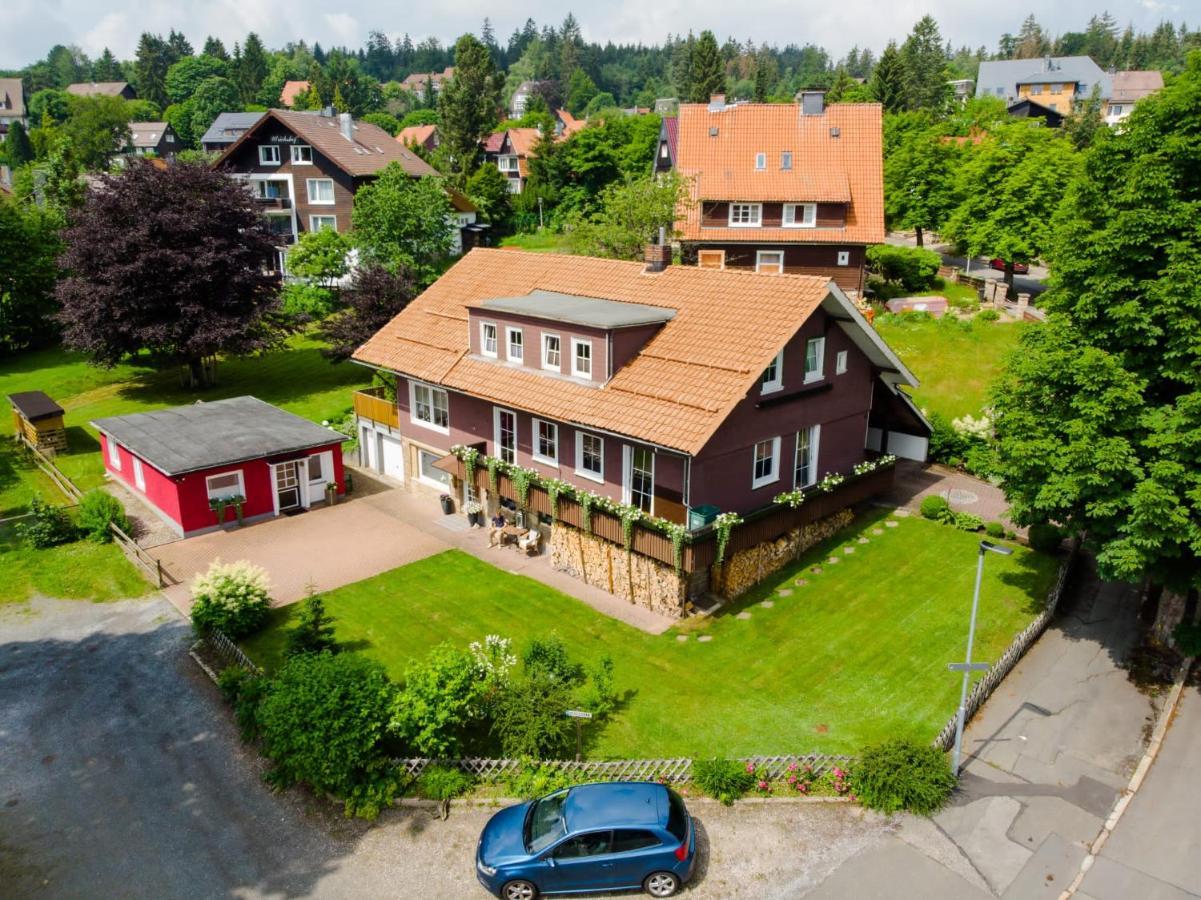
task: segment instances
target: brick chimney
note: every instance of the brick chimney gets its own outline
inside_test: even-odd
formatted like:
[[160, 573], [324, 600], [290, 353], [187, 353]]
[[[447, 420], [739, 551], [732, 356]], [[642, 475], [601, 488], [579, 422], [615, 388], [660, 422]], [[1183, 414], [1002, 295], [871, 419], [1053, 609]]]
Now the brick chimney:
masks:
[[648, 243], [644, 248], [645, 273], [660, 273], [672, 262], [672, 247], [665, 239], [665, 229], [661, 228], [657, 243]]
[[708, 112], [720, 112], [725, 109], [726, 101], [725, 94], [712, 94], [708, 106]]

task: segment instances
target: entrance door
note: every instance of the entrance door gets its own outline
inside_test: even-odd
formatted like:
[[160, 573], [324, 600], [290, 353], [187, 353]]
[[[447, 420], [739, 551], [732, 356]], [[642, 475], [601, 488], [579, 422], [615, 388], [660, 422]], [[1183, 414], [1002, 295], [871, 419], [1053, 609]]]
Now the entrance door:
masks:
[[364, 426], [360, 428], [361, 434], [359, 443], [361, 456], [360, 462], [365, 468], [372, 469], [376, 469], [375, 448], [375, 432], [369, 428]]
[[402, 481], [404, 480], [403, 453], [401, 441], [396, 438], [381, 435], [380, 439], [381, 461], [382, 473], [387, 476]]
[[300, 486], [298, 474], [298, 465], [296, 461], [292, 461], [276, 465], [276, 488], [280, 512], [299, 508], [301, 504]]

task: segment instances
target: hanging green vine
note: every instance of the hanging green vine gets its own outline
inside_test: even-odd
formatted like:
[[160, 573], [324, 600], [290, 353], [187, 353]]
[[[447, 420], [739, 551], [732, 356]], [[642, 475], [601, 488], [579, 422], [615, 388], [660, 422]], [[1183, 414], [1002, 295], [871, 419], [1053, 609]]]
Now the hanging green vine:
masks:
[[580, 527], [587, 534], [592, 534], [591, 508], [599, 498], [591, 492], [587, 491], [581, 491], [577, 497], [580, 507]]
[[528, 504], [529, 491], [532, 483], [538, 477], [535, 471], [515, 466], [507, 472], [512, 482], [517, 501], [522, 509], [526, 508]]
[[547, 492], [551, 510], [549, 511], [553, 522], [558, 522], [558, 502], [560, 497], [565, 496], [569, 497], [573, 495], [573, 490], [570, 485], [557, 479], [547, 479], [541, 484]]
[[643, 516], [641, 510], [636, 507], [629, 505], [622, 505], [619, 510], [622, 526], [624, 545], [627, 553], [632, 552], [633, 536], [634, 526]]
[[722, 564], [731, 531], [737, 525], [742, 523], [743, 519], [736, 513], [728, 512], [719, 514], [714, 521], [714, 525], [716, 533], [716, 555], [715, 564]]
[[486, 465], [490, 490], [494, 496], [499, 497], [499, 483], [498, 478], [501, 465], [501, 459], [490, 456], [486, 458]]
[[664, 521], [661, 526], [671, 540], [673, 553], [674, 566], [677, 575], [681, 574], [683, 567], [683, 550], [688, 529], [684, 525]]
[[460, 458], [464, 466], [465, 478], [468, 485], [473, 489], [475, 488], [475, 476], [476, 466], [479, 454], [477, 449], [469, 447], [464, 447], [460, 456]]

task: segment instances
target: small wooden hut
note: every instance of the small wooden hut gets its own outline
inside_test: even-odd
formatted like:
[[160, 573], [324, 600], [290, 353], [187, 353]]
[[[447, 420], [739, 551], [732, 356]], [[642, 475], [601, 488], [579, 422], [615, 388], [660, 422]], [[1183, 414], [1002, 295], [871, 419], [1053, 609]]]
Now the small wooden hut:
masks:
[[8, 395], [12, 408], [15, 433], [22, 436], [37, 449], [49, 453], [64, 452], [67, 448], [67, 437], [64, 419], [64, 409], [42, 391], [28, 391]]

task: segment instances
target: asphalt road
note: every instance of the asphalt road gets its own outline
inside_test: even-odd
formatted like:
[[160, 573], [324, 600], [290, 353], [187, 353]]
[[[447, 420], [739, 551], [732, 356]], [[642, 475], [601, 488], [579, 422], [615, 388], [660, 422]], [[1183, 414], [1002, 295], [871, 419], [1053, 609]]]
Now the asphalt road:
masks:
[[[1028, 292], [1034, 297], [1047, 289], [1048, 272], [1046, 268], [1032, 263], [1029, 273], [1025, 275], [1015, 274], [1013, 296], [1020, 292]], [[958, 267], [964, 271], [967, 266], [966, 257], [957, 254], [947, 245], [931, 241], [927, 234], [924, 248], [934, 250], [939, 253], [944, 265]], [[998, 279], [1002, 279], [1005, 273], [989, 268], [990, 259], [983, 257], [973, 257], [969, 274], [979, 277]], [[886, 237], [886, 243], [899, 246], [916, 246], [915, 238], [911, 235], [891, 231]]]
[[[445, 823], [421, 809], [390, 809], [374, 823], [346, 820], [338, 808], [296, 789], [274, 794], [262, 783], [263, 761], [239, 741], [216, 690], [185, 653], [191, 632], [165, 600], [156, 599], [105, 604], [52, 601], [0, 608], [0, 898], [51, 897], [155, 898], [412, 897], [484, 899], [472, 871], [473, 846], [492, 809], [456, 809]], [[702, 850], [697, 881], [684, 894], [689, 898], [793, 898], [810, 890], [852, 856], [891, 837], [897, 824], [847, 805], [749, 804], [730, 809], [698, 801], [692, 805]]]

